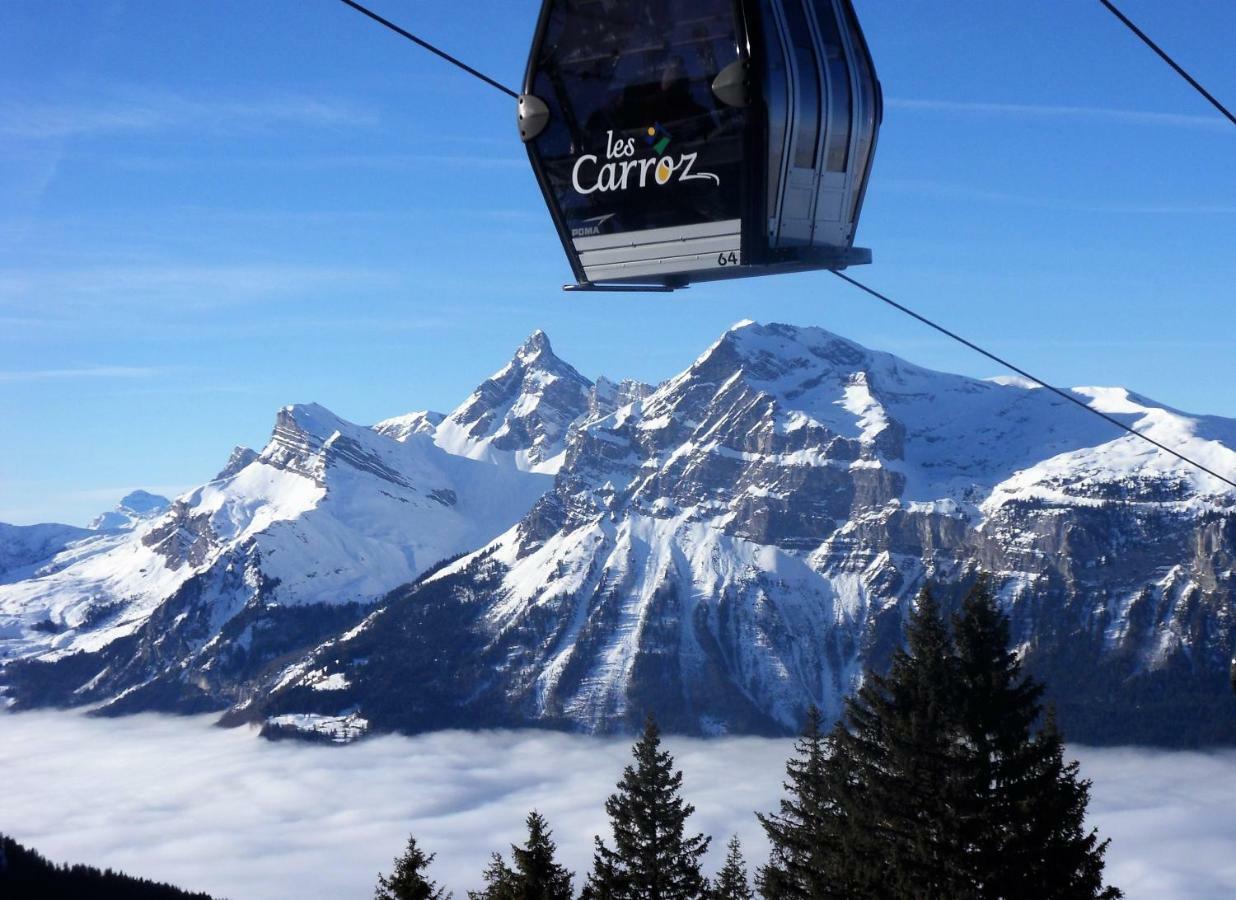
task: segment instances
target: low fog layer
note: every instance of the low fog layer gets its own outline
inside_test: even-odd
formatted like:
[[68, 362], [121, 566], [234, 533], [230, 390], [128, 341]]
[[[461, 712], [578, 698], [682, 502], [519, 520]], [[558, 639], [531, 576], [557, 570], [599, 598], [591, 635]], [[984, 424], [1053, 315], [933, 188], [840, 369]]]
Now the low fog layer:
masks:
[[[0, 830], [58, 860], [113, 867], [238, 900], [369, 898], [378, 871], [387, 871], [409, 832], [438, 857], [431, 874], [462, 897], [464, 889], [476, 887], [490, 852], [522, 837], [523, 817], [534, 807], [549, 818], [564, 860], [577, 874], [577, 888], [590, 863], [592, 835], [605, 829], [603, 805], [627, 760], [630, 742], [537, 732], [442, 733], [415, 738], [385, 737], [342, 748], [266, 743], [249, 730], [217, 730], [208, 718], [139, 717], [96, 721], [71, 713], [0, 714], [0, 772], [4, 772]], [[1132, 898], [1215, 898], [1236, 896], [1236, 752], [1206, 754], [1075, 748], [1084, 775], [1094, 781], [1092, 819], [1111, 840], [1108, 879]], [[760, 860], [767, 850], [752, 812], [775, 807], [790, 741], [739, 738], [707, 741], [673, 739], [668, 742], [685, 773], [685, 794], [698, 807], [691, 826], [715, 836], [708, 869], [715, 869], [729, 833], [743, 838], [749, 860]]]

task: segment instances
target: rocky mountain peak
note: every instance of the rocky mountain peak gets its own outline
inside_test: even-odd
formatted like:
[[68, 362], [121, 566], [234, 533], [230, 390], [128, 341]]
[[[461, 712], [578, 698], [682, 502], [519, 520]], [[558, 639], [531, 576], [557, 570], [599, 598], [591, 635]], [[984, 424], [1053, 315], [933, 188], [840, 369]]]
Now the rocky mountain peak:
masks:
[[435, 431], [435, 442], [449, 452], [475, 459], [514, 463], [517, 468], [547, 472], [556, 470], [570, 426], [588, 411], [592, 382], [554, 354], [547, 335], [537, 329], [517, 350], [510, 362], [478, 387], [467, 400], [444, 420]]
[[213, 480], [219, 481], [232, 477], [258, 458], [258, 453], [250, 448], [238, 445], [234, 447], [226, 463]]
[[432, 435], [446, 417], [443, 413], [430, 410], [419, 410], [400, 416], [394, 417], [380, 421], [372, 427], [375, 432], [401, 442], [406, 441], [414, 435], [423, 434]]
[[276, 416], [276, 431], [284, 429], [291, 433], [296, 433], [320, 443], [327, 441], [332, 435], [349, 427], [348, 423], [320, 404], [314, 403], [288, 405], [282, 408]]
[[834, 371], [849, 374], [858, 371], [867, 371], [883, 363], [896, 362], [894, 357], [872, 351], [819, 327], [804, 327], [775, 323], [764, 325], [747, 320], [728, 330], [719, 343], [727, 344], [734, 356], [739, 360], [748, 377], [761, 381], [775, 381], [802, 370], [810, 369], [817, 373]]
[[136, 490], [124, 496], [114, 509], [104, 513], [94, 519], [88, 527], [95, 531], [106, 531], [131, 529], [141, 522], [151, 519], [165, 512], [171, 506], [168, 498], [142, 490]]
[[555, 354], [548, 336], [544, 331], [537, 329], [518, 348], [508, 366], [491, 377], [499, 380], [505, 372], [511, 375], [520, 374], [525, 380], [531, 376], [534, 380], [540, 374], [546, 374], [591, 387], [591, 381], [579, 373], [576, 369]]
[[277, 468], [290, 470], [321, 480], [320, 461], [314, 461], [317, 455], [335, 435], [349, 429], [349, 424], [324, 407], [316, 403], [287, 405], [278, 412], [270, 440], [259, 456], [261, 460]]
[[551, 357], [556, 360], [548, 335], [542, 329], [535, 329], [517, 350], [516, 357], [530, 363], [543, 356]]

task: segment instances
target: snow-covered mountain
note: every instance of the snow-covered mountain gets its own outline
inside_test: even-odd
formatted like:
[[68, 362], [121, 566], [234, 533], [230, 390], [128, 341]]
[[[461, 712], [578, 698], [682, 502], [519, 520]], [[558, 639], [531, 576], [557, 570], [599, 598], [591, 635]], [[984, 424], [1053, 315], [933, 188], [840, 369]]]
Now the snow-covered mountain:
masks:
[[570, 427], [588, 410], [592, 383], [553, 353], [548, 337], [539, 329], [520, 347], [511, 362], [480, 385], [464, 403], [437, 425], [433, 432], [436, 444], [451, 453], [537, 472], [554, 473], [560, 465]]
[[426, 410], [422, 410], [383, 420], [373, 426], [373, 430], [385, 436], [390, 437], [398, 441], [404, 441], [413, 435], [424, 434], [433, 435], [438, 427], [445, 418], [444, 414]]
[[[554, 486], [517, 525], [487, 545], [388, 599], [362, 623], [279, 675], [248, 713], [281, 724], [349, 720], [375, 729], [536, 724], [600, 731], [629, 729], [651, 708], [674, 730], [704, 733], [793, 730], [810, 702], [835, 715], [867, 662], [879, 665], [897, 643], [911, 599], [928, 578], [959, 589], [980, 571], [992, 573], [1030, 666], [1050, 680], [1063, 719], [1080, 739], [1236, 740], [1228, 688], [1236, 499], [1230, 489], [1048, 392], [1007, 380], [983, 381], [926, 370], [819, 330], [747, 322], [726, 333], [683, 373], [604, 416], [583, 419], [569, 434]], [[1186, 415], [1120, 389], [1080, 388], [1076, 397], [1221, 471], [1236, 471], [1236, 422]]]
[[525, 470], [551, 474], [561, 465], [569, 430], [600, 418], [653, 392], [651, 386], [632, 380], [614, 382], [601, 375], [594, 384], [554, 354], [547, 335], [538, 329], [523, 343], [509, 363], [485, 381], [450, 415], [423, 409], [387, 419], [372, 426], [376, 432], [402, 442], [413, 435], [430, 435], [436, 444], [451, 453]]
[[121, 530], [128, 530], [163, 513], [170, 505], [170, 501], [165, 497], [142, 490], [137, 490], [126, 495], [115, 508], [98, 516], [90, 523], [89, 528], [96, 531]]
[[0, 583], [23, 580], [32, 576], [41, 567], [65, 551], [68, 546], [76, 542], [96, 538], [96, 534], [91, 530], [68, 525], [51, 523], [22, 526], [0, 523]]
[[[55, 565], [62, 567], [71, 561], [106, 548], [113, 542], [106, 539], [116, 532], [130, 530], [167, 509], [169, 501], [165, 498], [139, 489], [125, 496], [114, 509], [99, 515], [85, 528], [56, 523], [21, 526], [0, 523], [0, 584], [25, 580], [36, 576]], [[0, 631], [0, 642], [4, 633]]]
[[[239, 682], [280, 653], [326, 636], [320, 631], [351, 624], [369, 604], [443, 560], [480, 546], [512, 525], [552, 483], [549, 476], [475, 461], [440, 449], [429, 434], [405, 434], [400, 440], [348, 422], [316, 404], [289, 406], [280, 411], [269, 443], [260, 454], [238, 447], [217, 479], [178, 498], [168, 509], [125, 532], [100, 537], [76, 556], [71, 546], [30, 578], [0, 586], [0, 651], [7, 659], [38, 658], [5, 673], [32, 673], [13, 694], [30, 702], [126, 701], [126, 708], [219, 706], [234, 701]], [[263, 658], [252, 660], [255, 631], [262, 631]]]
[[[31, 656], [2, 670], [10, 698], [18, 704], [105, 702], [110, 710], [232, 708], [228, 721], [266, 721], [271, 727], [360, 731], [533, 724], [596, 731], [628, 729], [652, 708], [670, 729], [698, 733], [790, 731], [811, 702], [834, 714], [867, 665], [881, 666], [899, 641], [905, 615], [924, 582], [937, 583], [947, 605], [979, 572], [991, 573], [1028, 665], [1047, 679], [1070, 737], [1091, 741], [1236, 742], [1227, 675], [1231, 648], [1236, 492], [1052, 394], [1010, 379], [983, 381], [924, 369], [817, 329], [741, 322], [685, 370], [657, 387], [587, 379], [556, 357], [540, 331], [450, 415], [416, 412], [363, 429], [316, 406], [287, 407], [261, 454], [239, 448], [217, 480], [177, 499], [168, 512], [83, 559], [0, 589], [0, 621], [6, 653]], [[1236, 471], [1236, 421], [1181, 413], [1119, 388], [1077, 388], [1075, 397], [1222, 472]]]

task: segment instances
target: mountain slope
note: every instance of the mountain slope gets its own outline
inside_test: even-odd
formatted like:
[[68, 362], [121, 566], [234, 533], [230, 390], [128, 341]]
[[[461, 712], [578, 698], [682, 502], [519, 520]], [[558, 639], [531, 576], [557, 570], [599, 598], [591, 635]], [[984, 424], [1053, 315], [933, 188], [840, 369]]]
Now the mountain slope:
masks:
[[422, 410], [384, 420], [374, 425], [373, 430], [382, 435], [393, 438], [398, 441], [403, 441], [416, 434], [427, 434], [432, 435], [445, 418], [443, 414], [426, 410]]
[[[114, 532], [130, 530], [167, 509], [169, 502], [166, 498], [140, 490], [129, 494], [112, 510], [99, 515], [85, 528], [55, 523], [21, 526], [0, 523], [0, 584], [21, 581], [35, 577], [53, 568], [62, 568], [85, 555], [103, 550], [115, 542], [107, 539]], [[4, 632], [0, 630], [0, 640], [4, 639]]]
[[166, 513], [81, 560], [23, 582], [0, 587], [0, 621], [9, 655], [39, 659], [5, 669], [15, 700], [26, 703], [124, 701], [124, 708], [217, 708], [235, 700], [245, 678], [282, 653], [353, 623], [366, 605], [440, 561], [482, 544], [516, 520], [550, 483], [545, 476], [513, 472], [447, 454], [421, 434], [399, 442], [342, 419], [313, 404], [283, 408], [266, 449], [246, 463], [235, 455], [221, 478], [178, 498]]
[[32, 576], [42, 566], [61, 554], [73, 543], [99, 537], [92, 530], [54, 523], [20, 526], [0, 523], [0, 583], [23, 580]]
[[89, 897], [93, 900], [211, 900], [210, 894], [192, 893], [165, 883], [157, 882], [108, 869], [103, 870], [84, 864], [55, 864], [33, 849], [23, 845], [0, 833], [0, 888], [7, 900], [58, 900]]
[[[601, 732], [628, 729], [652, 708], [670, 729], [696, 733], [792, 731], [811, 702], [834, 715], [868, 663], [879, 667], [899, 641], [902, 622], [917, 590], [930, 578], [950, 596], [981, 571], [992, 573], [1030, 667], [1049, 679], [1071, 736], [1085, 740], [1236, 741], [1233, 717], [1214, 719], [1228, 699], [1235, 502], [1226, 486], [1118, 431], [1049, 392], [1008, 381], [981, 381], [927, 370], [816, 329], [741, 323], [657, 391], [570, 430], [553, 490], [494, 542], [415, 585], [395, 592], [357, 628], [336, 638], [273, 680], [246, 714], [299, 722], [347, 714], [368, 728], [414, 730], [455, 725], [546, 724]], [[1189, 416], [1118, 389], [1077, 389], [1077, 397], [1222, 471], [1236, 471], [1236, 422]]]

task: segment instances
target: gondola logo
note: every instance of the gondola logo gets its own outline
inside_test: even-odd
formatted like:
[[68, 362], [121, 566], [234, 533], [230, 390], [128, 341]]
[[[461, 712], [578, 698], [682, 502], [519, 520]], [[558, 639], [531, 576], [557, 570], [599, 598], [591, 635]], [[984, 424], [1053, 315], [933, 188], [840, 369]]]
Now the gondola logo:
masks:
[[600, 235], [603, 227], [607, 222], [615, 217], [616, 213], [611, 213], [584, 220], [577, 226], [571, 228], [571, 234], [573, 238], [588, 237]]
[[719, 187], [721, 178], [713, 173], [693, 171], [698, 157], [696, 153], [681, 153], [677, 157], [665, 153], [672, 141], [670, 134], [658, 124], [646, 128], [645, 142], [654, 152], [654, 156], [636, 158], [636, 138], [615, 138], [613, 131], [607, 132], [605, 162], [595, 154], [584, 154], [576, 160], [572, 174], [572, 184], [577, 193], [585, 195], [623, 191], [633, 188], [643, 189], [651, 183], [663, 186], [676, 178], [679, 182], [709, 180]]
[[646, 137], [646, 143], [651, 146], [656, 154], [660, 156], [664, 155], [673, 138], [658, 122], [652, 126], [648, 127]]

